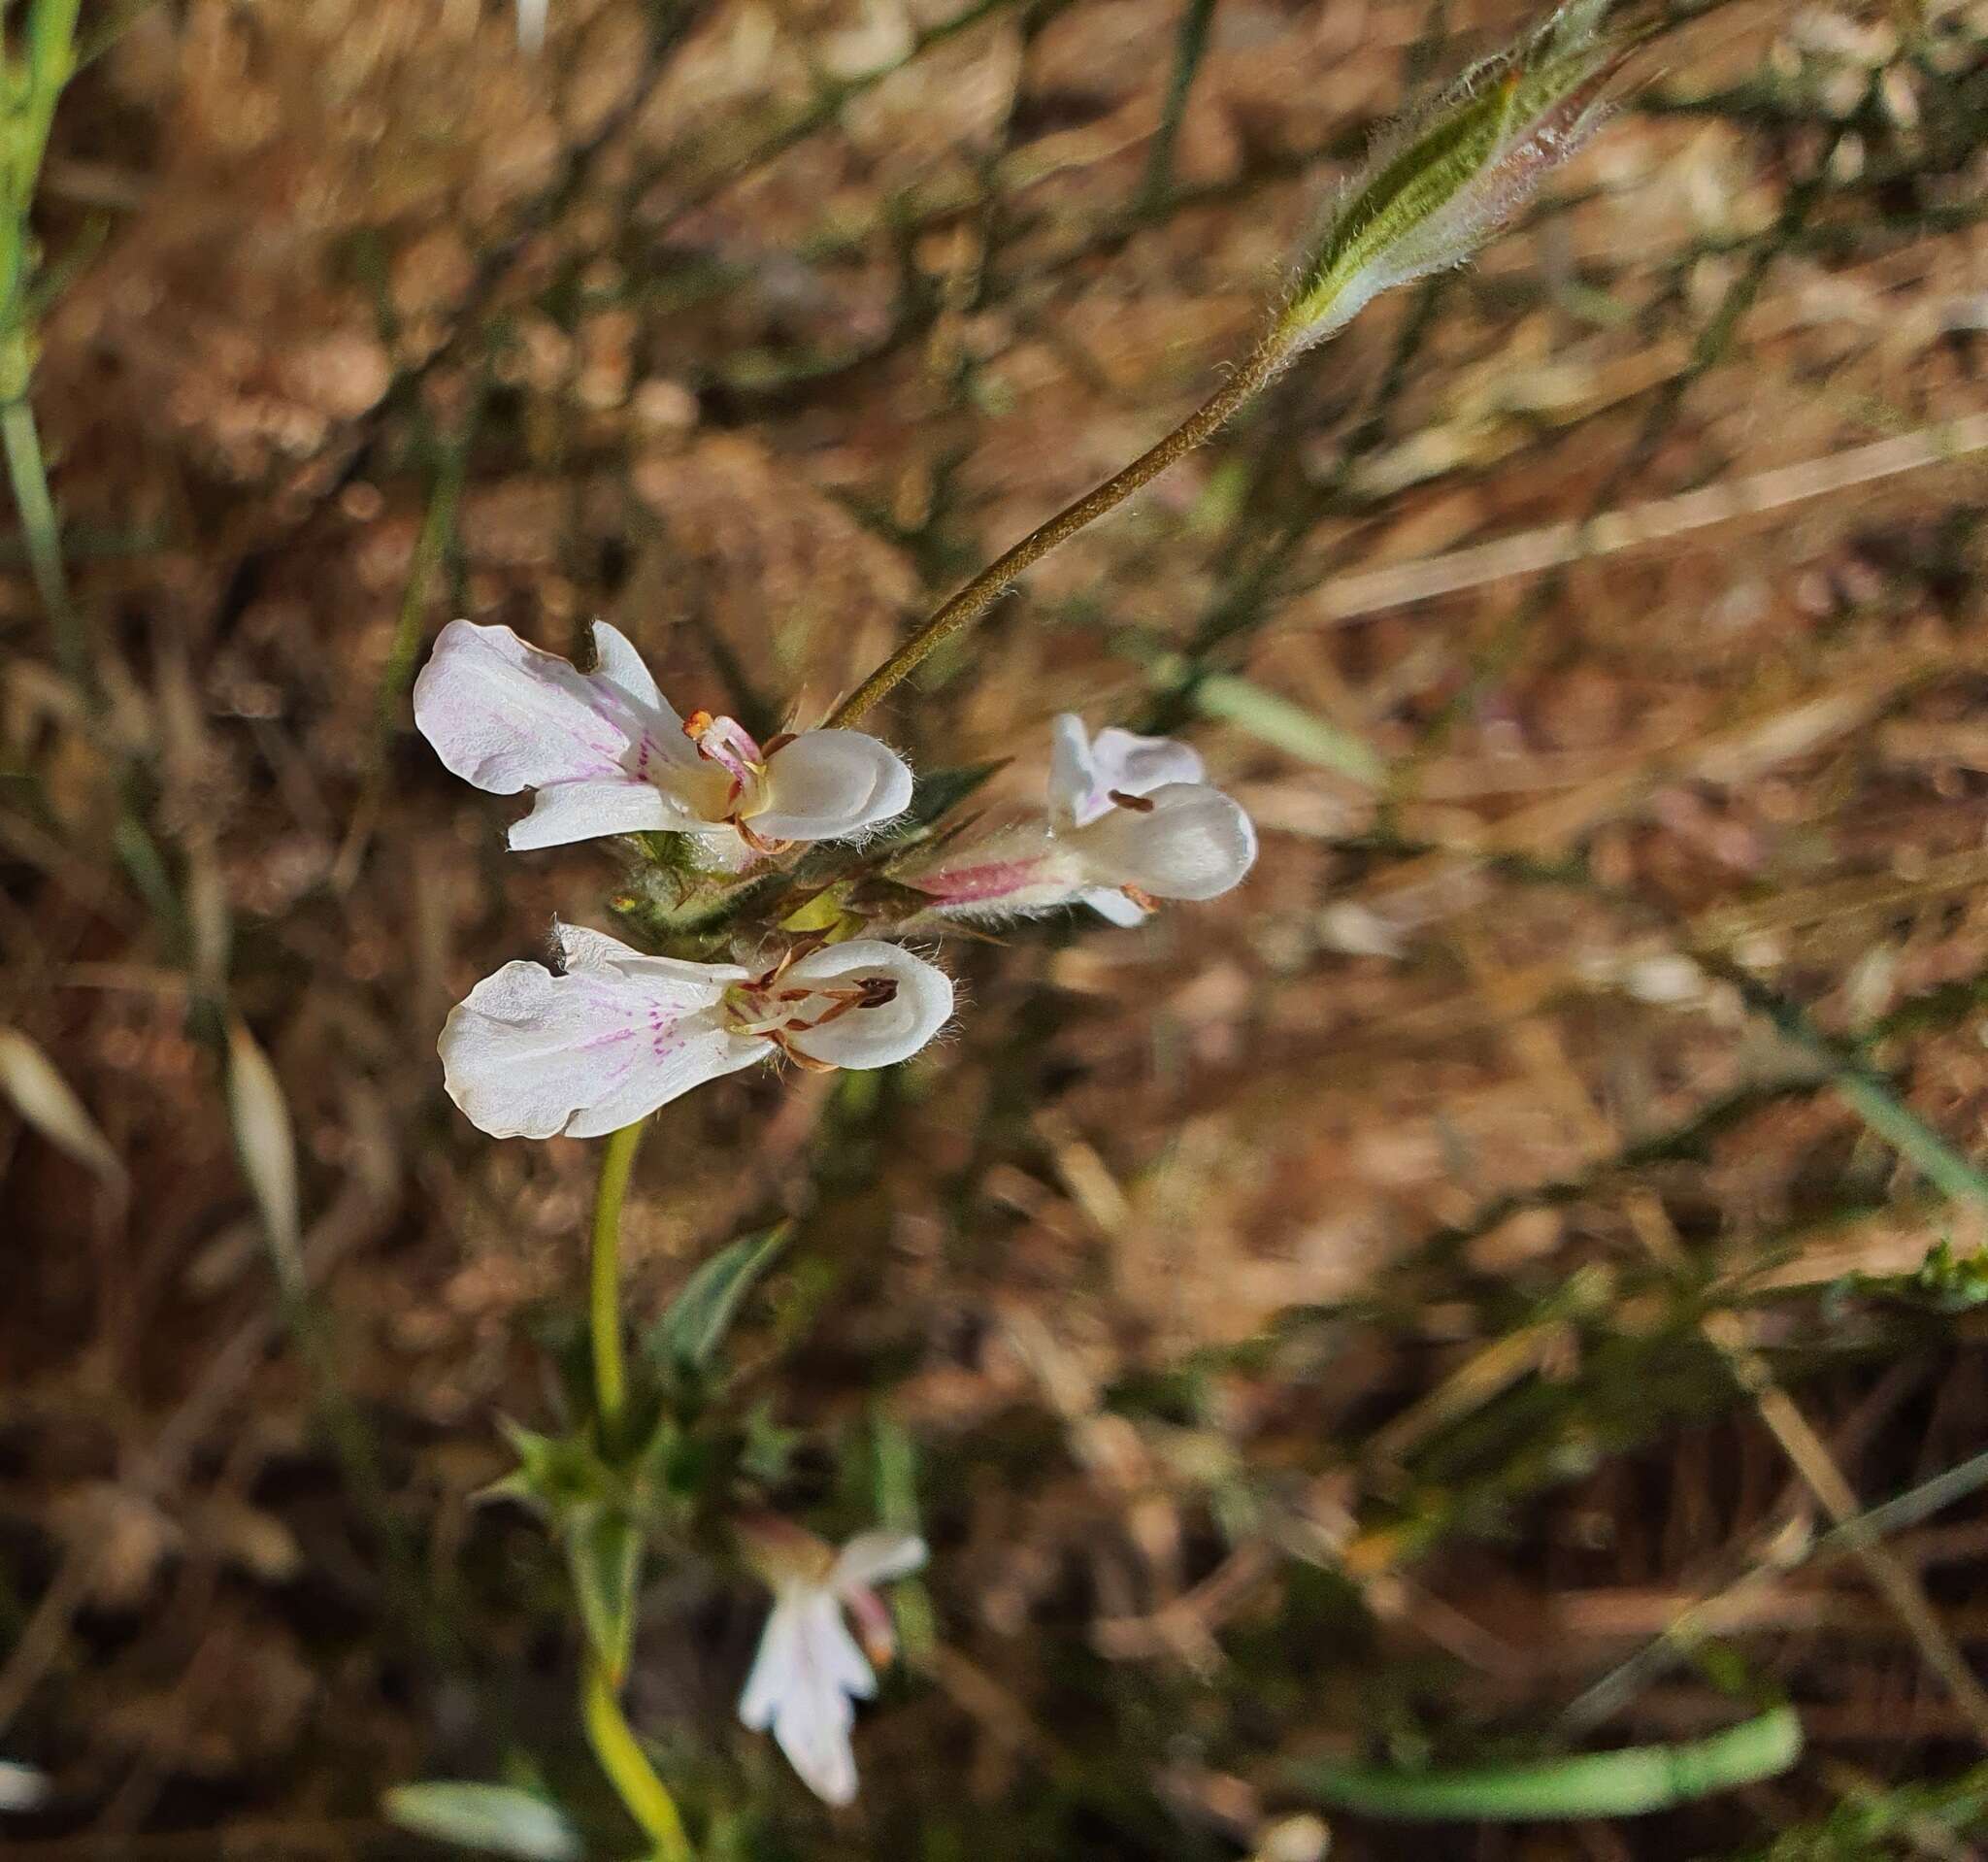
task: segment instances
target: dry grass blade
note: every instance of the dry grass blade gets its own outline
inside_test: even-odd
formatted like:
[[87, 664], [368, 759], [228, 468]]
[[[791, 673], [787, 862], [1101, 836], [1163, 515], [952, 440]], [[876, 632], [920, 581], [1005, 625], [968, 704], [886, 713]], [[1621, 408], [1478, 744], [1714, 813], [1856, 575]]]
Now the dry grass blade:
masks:
[[126, 1169], [85, 1107], [42, 1048], [17, 1029], [0, 1028], [0, 1086], [26, 1122], [58, 1147], [122, 1192], [127, 1185]]
[[238, 1019], [231, 1022], [227, 1034], [227, 1107], [243, 1170], [250, 1189], [285, 1299], [297, 1299], [304, 1291], [298, 1179], [294, 1131], [287, 1100], [272, 1064], [246, 1025]]

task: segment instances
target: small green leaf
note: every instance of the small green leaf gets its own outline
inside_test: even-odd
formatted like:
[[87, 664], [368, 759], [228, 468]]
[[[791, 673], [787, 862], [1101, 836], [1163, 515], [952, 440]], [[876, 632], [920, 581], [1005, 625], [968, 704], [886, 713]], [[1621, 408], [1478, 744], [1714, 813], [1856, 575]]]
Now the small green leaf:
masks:
[[584, 1851], [579, 1835], [563, 1813], [554, 1806], [527, 1792], [507, 1786], [468, 1781], [433, 1781], [395, 1787], [384, 1794], [381, 1807], [387, 1819], [410, 1832], [472, 1849], [537, 1862], [579, 1862]]
[[535, 1505], [550, 1516], [560, 1518], [597, 1507], [613, 1490], [613, 1479], [588, 1442], [579, 1437], [555, 1437], [535, 1432], [506, 1420], [501, 1425], [520, 1462], [516, 1471], [485, 1491], [494, 1496], [514, 1497]]
[[647, 1335], [646, 1349], [653, 1361], [679, 1374], [704, 1370], [728, 1331], [746, 1295], [785, 1244], [789, 1230], [785, 1223], [732, 1244], [699, 1267]]

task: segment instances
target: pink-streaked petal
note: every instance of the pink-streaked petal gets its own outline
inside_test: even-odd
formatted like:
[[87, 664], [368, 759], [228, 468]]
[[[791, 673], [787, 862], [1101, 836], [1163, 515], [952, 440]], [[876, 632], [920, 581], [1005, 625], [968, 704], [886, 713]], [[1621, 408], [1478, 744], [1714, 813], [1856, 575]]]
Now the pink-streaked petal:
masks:
[[1073, 888], [1083, 882], [1081, 862], [1039, 818], [978, 838], [966, 838], [900, 873], [905, 882], [931, 896], [936, 910], [951, 916], [996, 920], [1057, 910], [1069, 903]]
[[481, 981], [448, 1016], [438, 1044], [447, 1092], [472, 1122], [496, 1137], [599, 1136], [631, 1123], [697, 1085], [769, 1056], [769, 1044], [732, 1032], [717, 1007], [725, 985], [742, 975], [732, 966], [697, 966], [643, 957], [600, 934], [561, 927], [570, 973], [556, 977], [536, 962], [513, 962]]
[[886, 1602], [878, 1591], [866, 1585], [852, 1585], [841, 1592], [841, 1599], [850, 1620], [854, 1625], [855, 1637], [867, 1659], [878, 1669], [887, 1668], [895, 1659], [897, 1644], [895, 1624]]
[[893, 750], [873, 736], [851, 730], [824, 729], [802, 733], [767, 759], [765, 779], [766, 807], [751, 816], [748, 825], [762, 838], [779, 841], [812, 841], [837, 839], [865, 832], [902, 814], [911, 801], [912, 778], [909, 768]]
[[1067, 838], [1077, 850], [1093, 882], [1113, 887], [1132, 885], [1160, 898], [1198, 900], [1211, 899], [1239, 884], [1253, 863], [1257, 848], [1254, 827], [1236, 801], [1207, 785], [1182, 783], [1160, 787], [1145, 798], [1153, 805], [1146, 813], [1119, 808]]
[[[896, 986], [891, 1000], [876, 1008], [856, 1008], [817, 1027], [788, 1034], [791, 1045], [808, 1057], [843, 1068], [867, 1069], [896, 1064], [918, 1051], [952, 1015], [953, 984], [945, 974], [901, 947], [873, 940], [856, 940], [826, 948], [793, 965], [786, 973], [787, 985], [821, 990], [849, 986], [873, 979], [886, 979]], [[798, 1017], [812, 1020], [830, 1005], [823, 997], [797, 1008]]]
[[838, 1555], [829, 1579], [830, 1588], [843, 1593], [859, 1586], [872, 1586], [910, 1575], [924, 1567], [929, 1553], [924, 1541], [916, 1535], [886, 1531], [871, 1531], [851, 1537]]
[[1111, 887], [1083, 887], [1075, 894], [1074, 902], [1088, 907], [1110, 922], [1122, 928], [1131, 928], [1143, 923], [1148, 915], [1147, 912], [1121, 890]]
[[649, 724], [616, 683], [580, 673], [570, 662], [524, 642], [509, 626], [485, 626], [458, 619], [445, 627], [414, 688], [415, 723], [448, 770], [487, 792], [507, 794], [555, 783], [620, 778]]
[[651, 723], [658, 735], [668, 740], [673, 749], [681, 745], [679, 755], [695, 754], [682, 738], [680, 717], [662, 695], [640, 653], [624, 634], [608, 622], [595, 620], [591, 636], [597, 664], [591, 677], [615, 688], [635, 712]]
[[608, 836], [683, 827], [689, 818], [673, 799], [648, 782], [619, 776], [592, 781], [556, 783], [538, 789], [531, 812], [509, 829], [508, 844], [514, 850], [536, 849]]

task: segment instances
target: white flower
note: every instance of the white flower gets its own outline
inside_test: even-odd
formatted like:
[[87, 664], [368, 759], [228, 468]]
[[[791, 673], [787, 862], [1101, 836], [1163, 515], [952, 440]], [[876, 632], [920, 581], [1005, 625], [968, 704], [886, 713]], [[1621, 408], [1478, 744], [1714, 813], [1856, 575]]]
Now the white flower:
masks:
[[953, 989], [945, 974], [896, 945], [859, 939], [789, 956], [758, 976], [743, 967], [644, 955], [606, 934], [559, 923], [555, 929], [564, 974], [515, 960], [480, 981], [449, 1014], [438, 1043], [447, 1092], [472, 1122], [495, 1137], [600, 1136], [636, 1121], [704, 1081], [785, 1053], [806, 1067], [868, 1069], [893, 1064], [919, 1050], [952, 1014]]
[[1078, 716], [1065, 713], [1054, 721], [1045, 821], [1002, 832], [944, 856], [937, 865], [906, 875], [910, 883], [943, 901], [938, 910], [953, 915], [1018, 915], [1084, 903], [1120, 926], [1138, 924], [1155, 900], [1207, 900], [1232, 889], [1247, 874], [1258, 850], [1254, 827], [1239, 803], [1207, 783], [1202, 758], [1186, 744], [1108, 727], [1091, 740]]
[[645, 830], [679, 830], [701, 835], [714, 857], [733, 862], [784, 843], [840, 839], [862, 834], [903, 813], [913, 785], [908, 766], [886, 745], [861, 732], [826, 728], [775, 738], [762, 748], [736, 720], [700, 712], [683, 720], [663, 698], [632, 645], [613, 625], [594, 623], [596, 668], [590, 674], [521, 640], [511, 628], [457, 620], [445, 627], [414, 689], [414, 719], [448, 770], [489, 793], [536, 792], [533, 809], [509, 831], [513, 848], [535, 848]]
[[[748, 1557], [776, 1594], [738, 1710], [741, 1720], [751, 1731], [770, 1730], [805, 1783], [831, 1805], [847, 1805], [856, 1794], [857, 1777], [849, 1737], [854, 1718], [853, 1700], [875, 1697], [875, 1664], [886, 1665], [894, 1651], [890, 1616], [875, 1585], [920, 1570], [927, 1558], [927, 1546], [915, 1536], [878, 1531], [853, 1537], [837, 1554], [811, 1534], [782, 1520], [765, 1516], [741, 1529]], [[860, 1647], [845, 1620], [845, 1608], [859, 1621], [864, 1646]]]

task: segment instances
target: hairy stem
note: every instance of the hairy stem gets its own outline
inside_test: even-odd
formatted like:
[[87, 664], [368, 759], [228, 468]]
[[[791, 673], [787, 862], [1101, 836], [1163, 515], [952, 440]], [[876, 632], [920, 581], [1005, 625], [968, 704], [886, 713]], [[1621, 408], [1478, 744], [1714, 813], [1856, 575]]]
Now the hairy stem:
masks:
[[838, 727], [854, 723], [944, 642], [978, 618], [1021, 573], [1113, 508], [1212, 436], [1248, 401], [1265, 387], [1293, 350], [1290, 335], [1274, 331], [1257, 346], [1217, 392], [1167, 435], [1122, 470], [1021, 539], [944, 604], [842, 704], [830, 721]]
[[621, 1213], [635, 1159], [646, 1128], [646, 1121], [639, 1121], [610, 1134], [604, 1149], [592, 1228], [589, 1314], [597, 1410], [603, 1437], [611, 1437], [618, 1425], [626, 1399], [619, 1306], [619, 1248]]

